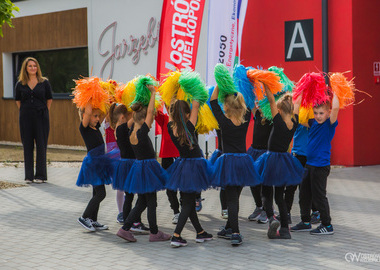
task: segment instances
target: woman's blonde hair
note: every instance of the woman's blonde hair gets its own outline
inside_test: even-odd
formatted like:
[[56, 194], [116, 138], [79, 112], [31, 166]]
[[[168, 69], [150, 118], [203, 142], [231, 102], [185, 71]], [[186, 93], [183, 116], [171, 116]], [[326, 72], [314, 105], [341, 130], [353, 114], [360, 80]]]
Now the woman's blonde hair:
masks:
[[237, 93], [232, 95], [228, 95], [225, 99], [225, 105], [228, 105], [224, 107], [226, 116], [231, 119], [232, 118], [233, 118], [241, 122], [241, 123], [245, 123], [246, 122], [244, 117], [246, 113], [247, 109], [244, 99], [244, 98], [241, 93]]
[[31, 57], [27, 57], [22, 64], [22, 65], [18, 79], [22, 84], [22, 85], [26, 85], [29, 79], [29, 76], [27, 72], [27, 66], [30, 61], [32, 61], [36, 63], [37, 68], [37, 72], [36, 74], [38, 82], [42, 82], [48, 79], [44, 77], [43, 78], [39, 63], [38, 62], [35, 58]]
[[279, 109], [285, 113], [286, 114], [288, 114], [293, 115], [294, 105], [292, 101], [292, 94], [290, 93], [286, 93], [288, 94], [285, 94], [278, 100], [276, 104], [278, 109]]

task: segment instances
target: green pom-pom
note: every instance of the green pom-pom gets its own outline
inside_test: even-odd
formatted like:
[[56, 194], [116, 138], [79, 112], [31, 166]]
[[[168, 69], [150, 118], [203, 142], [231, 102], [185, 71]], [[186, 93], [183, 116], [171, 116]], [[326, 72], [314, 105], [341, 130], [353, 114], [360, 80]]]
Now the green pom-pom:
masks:
[[284, 74], [283, 69], [275, 66], [271, 66], [273, 67], [268, 68], [268, 70], [274, 72], [280, 77], [280, 81], [284, 86], [282, 90], [284, 92], [292, 91], [295, 86], [293, 82]]
[[[263, 118], [264, 118], [271, 121], [273, 120], [273, 117], [271, 111], [270, 104], [267, 98], [260, 100], [258, 103], [261, 113], [262, 111]], [[276, 103], [280, 98], [281, 98], [284, 93], [284, 92], [279, 93], [281, 94], [274, 95]]]
[[136, 103], [140, 103], [144, 106], [148, 106], [150, 99], [151, 93], [147, 86], [145, 85], [151, 85], [158, 86], [158, 82], [157, 82], [152, 78], [148, 76], [139, 76], [136, 81], [135, 84], [136, 90], [136, 94], [135, 98], [132, 103], [132, 104]]
[[185, 93], [187, 98], [190, 102], [193, 100], [195, 100], [199, 102], [201, 106], [205, 103], [207, 102], [209, 95], [208, 97], [208, 92], [205, 84], [202, 80], [199, 74], [199, 73], [186, 70], [181, 73], [181, 75], [179, 79], [179, 83], [181, 87]]
[[224, 103], [225, 98], [227, 95], [231, 95], [237, 93], [233, 80], [227, 68], [227, 67], [220, 63], [216, 65], [214, 69], [214, 73], [215, 79], [219, 89], [219, 93], [218, 98], [219, 102]]

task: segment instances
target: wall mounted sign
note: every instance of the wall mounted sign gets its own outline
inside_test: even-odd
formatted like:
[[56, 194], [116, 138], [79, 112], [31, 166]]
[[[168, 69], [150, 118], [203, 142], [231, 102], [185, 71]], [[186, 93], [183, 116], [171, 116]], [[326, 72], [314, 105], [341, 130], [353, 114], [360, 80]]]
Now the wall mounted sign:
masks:
[[285, 21], [285, 61], [309, 61], [314, 59], [313, 42], [313, 19], [306, 19], [308, 20]]
[[[156, 43], [159, 36], [159, 22], [157, 23], [155, 18], [151, 17], [148, 24], [147, 31], [145, 35], [138, 36], [130, 35], [129, 38], [122, 39], [121, 41], [116, 41], [116, 37], [117, 23], [116, 21], [107, 26], [102, 32], [98, 40], [98, 52], [101, 56], [105, 58], [105, 61], [101, 68], [100, 73], [100, 78], [112, 78], [114, 69], [115, 60], [117, 61], [124, 58], [127, 55], [132, 57], [132, 63], [137, 65], [140, 59], [141, 53], [148, 54], [148, 49], [154, 47]], [[108, 32], [111, 32], [111, 43], [108, 42], [108, 44], [112, 44], [110, 48], [103, 48], [103, 44], [105, 43], [105, 37]], [[109, 65], [109, 74], [105, 76], [104, 75], [105, 70]]]

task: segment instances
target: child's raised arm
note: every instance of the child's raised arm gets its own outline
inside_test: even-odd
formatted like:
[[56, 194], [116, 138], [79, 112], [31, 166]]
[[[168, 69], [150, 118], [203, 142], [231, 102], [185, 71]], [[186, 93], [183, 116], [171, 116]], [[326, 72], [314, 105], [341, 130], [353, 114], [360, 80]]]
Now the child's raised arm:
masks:
[[265, 92], [268, 99], [268, 101], [270, 104], [271, 111], [273, 119], [278, 113], [278, 110], [275, 99], [273, 94], [270, 90], [268, 86], [266, 84], [262, 84], [264, 85]]
[[296, 114], [299, 115], [300, 108], [303, 94], [302, 92], [301, 95], [295, 100], [293, 114], [296, 115]]
[[147, 110], [147, 115], [145, 121], [145, 122], [149, 128], [151, 128], [154, 118], [154, 113], [155, 97], [156, 91], [154, 86], [152, 85], [147, 85], [147, 86], [151, 93], [151, 95], [149, 103]]
[[82, 120], [82, 124], [84, 128], [88, 127], [89, 124], [91, 119], [92, 111], [92, 107], [91, 102], [88, 102], [85, 108], [85, 110], [83, 114]]
[[192, 108], [190, 116], [190, 121], [194, 126], [194, 127], [196, 126], [198, 114], [200, 105], [198, 101], [194, 100], [192, 102]]
[[340, 105], [339, 100], [335, 93], [334, 92], [332, 103], [332, 107], [330, 117], [330, 123], [333, 124], [337, 121], [339, 109]]
[[216, 100], [218, 98], [219, 90], [218, 85], [216, 85], [211, 96], [210, 101]]

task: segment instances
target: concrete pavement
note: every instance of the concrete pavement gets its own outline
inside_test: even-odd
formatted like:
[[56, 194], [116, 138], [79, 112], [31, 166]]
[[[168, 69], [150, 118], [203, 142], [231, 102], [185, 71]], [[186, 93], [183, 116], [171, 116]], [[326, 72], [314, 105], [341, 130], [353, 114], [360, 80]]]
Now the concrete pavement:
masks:
[[[137, 243], [127, 243], [115, 235], [120, 226], [117, 222], [116, 191], [107, 186], [107, 198], [102, 202], [99, 214], [99, 222], [109, 225], [110, 230], [94, 233], [86, 231], [75, 221], [82, 213], [91, 196], [91, 189], [75, 187], [75, 182], [81, 164], [68, 163], [58, 166], [51, 164], [48, 169], [49, 182], [45, 184], [33, 184], [19, 188], [0, 190], [0, 269], [180, 269], [376, 269], [380, 269], [380, 194], [380, 166], [332, 169], [328, 182], [328, 194], [335, 233], [331, 236], [313, 236], [308, 233], [292, 233], [292, 240], [269, 240], [266, 235], [268, 225], [259, 224], [246, 220], [254, 209], [254, 202], [249, 189], [244, 188], [240, 202], [240, 228], [245, 240], [242, 246], [232, 247], [228, 241], [216, 238], [212, 241], [196, 245], [194, 229], [188, 221], [182, 235], [190, 244], [186, 247], [177, 249], [171, 248], [169, 242], [149, 243], [146, 235], [137, 235]], [[218, 230], [225, 222], [220, 216], [219, 191], [209, 190], [202, 194], [204, 208], [199, 214], [202, 226], [215, 236]], [[173, 214], [170, 208], [165, 192], [159, 192], [157, 216], [159, 229], [172, 234], [175, 227], [171, 222]], [[18, 183], [23, 183], [23, 166], [0, 166], [0, 180]], [[300, 222], [297, 191], [292, 217], [294, 224]], [[145, 212], [142, 221], [147, 224]]]

